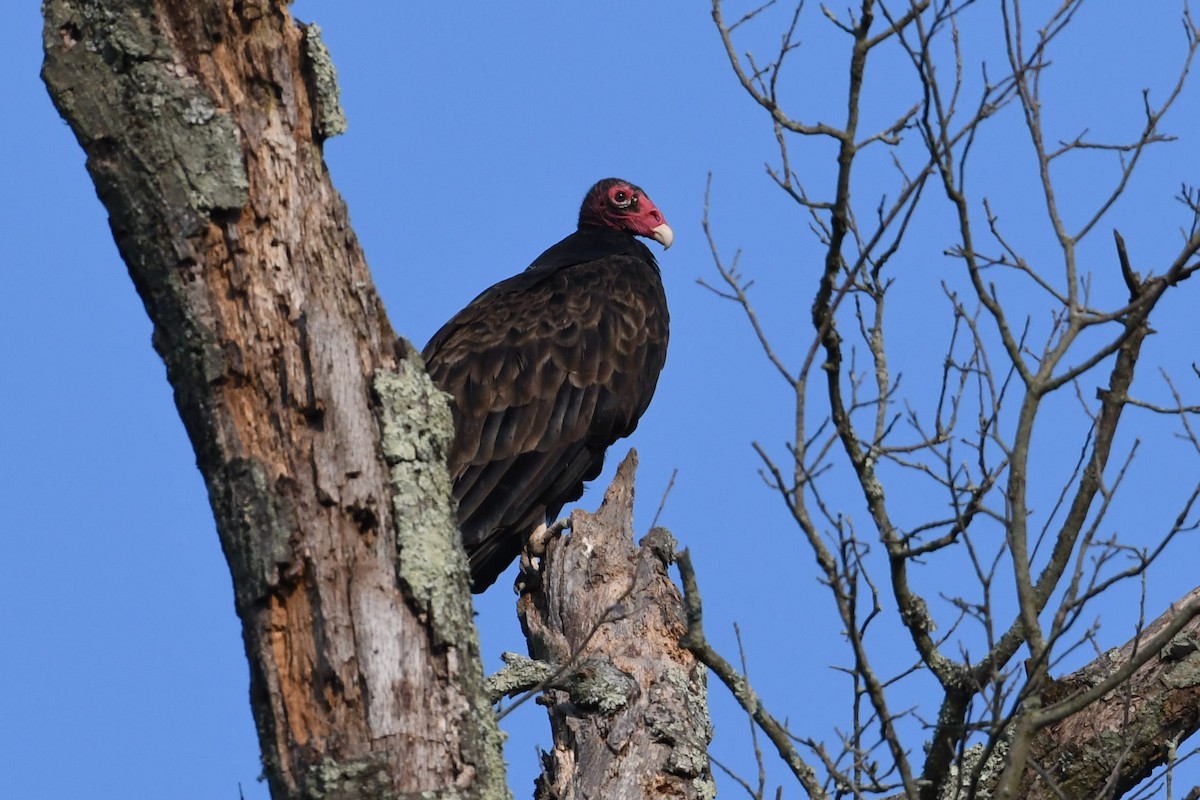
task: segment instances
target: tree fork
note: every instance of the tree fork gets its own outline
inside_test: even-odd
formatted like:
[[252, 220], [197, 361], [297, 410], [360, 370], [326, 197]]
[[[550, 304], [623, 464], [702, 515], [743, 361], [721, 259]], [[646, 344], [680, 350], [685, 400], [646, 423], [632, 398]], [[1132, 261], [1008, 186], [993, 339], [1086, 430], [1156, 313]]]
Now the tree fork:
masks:
[[154, 345], [162, 357], [206, 484], [231, 574], [250, 667], [252, 703], [273, 798], [388, 796], [425, 792], [471, 797], [507, 797], [495, 721], [482, 690], [482, 675], [461, 550], [456, 547], [444, 455], [451, 428], [444, 400], [395, 338], [321, 154], [322, 141], [340, 125], [323, 47], [291, 19], [286, 3], [213, 0], [191, 3], [143, 0], [48, 0], [44, 6], [44, 78], [55, 104], [78, 137], [117, 244], [154, 326]]

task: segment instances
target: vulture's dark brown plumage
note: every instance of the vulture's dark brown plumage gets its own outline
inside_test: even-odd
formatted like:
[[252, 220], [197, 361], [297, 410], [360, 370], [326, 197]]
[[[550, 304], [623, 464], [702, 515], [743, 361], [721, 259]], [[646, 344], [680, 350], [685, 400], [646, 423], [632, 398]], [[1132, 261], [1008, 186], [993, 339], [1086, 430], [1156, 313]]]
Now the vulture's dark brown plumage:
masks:
[[633, 432], [650, 401], [665, 360], [668, 340], [668, 309], [657, 263], [651, 251], [634, 236], [654, 238], [668, 248], [673, 237], [660, 212], [639, 187], [617, 178], [596, 183], [583, 200], [577, 231], [545, 251], [524, 271], [486, 290], [438, 331], [422, 351], [431, 377], [452, 398], [456, 432], [449, 460], [460, 529], [470, 562], [473, 592], [484, 591], [520, 553], [530, 533], [582, 494], [584, 483], [600, 474], [607, 446]]

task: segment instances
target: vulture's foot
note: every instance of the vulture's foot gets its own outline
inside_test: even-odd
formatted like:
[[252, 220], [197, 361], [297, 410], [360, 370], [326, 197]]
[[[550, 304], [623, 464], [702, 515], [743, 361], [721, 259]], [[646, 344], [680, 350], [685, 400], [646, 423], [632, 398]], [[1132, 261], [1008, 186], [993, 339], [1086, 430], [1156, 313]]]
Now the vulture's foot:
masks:
[[571, 528], [571, 521], [569, 517], [558, 519], [550, 525], [540, 524], [531, 533], [521, 554], [519, 565], [519, 572], [514, 588], [518, 594], [530, 591], [540, 584], [540, 571], [542, 558], [550, 541]]

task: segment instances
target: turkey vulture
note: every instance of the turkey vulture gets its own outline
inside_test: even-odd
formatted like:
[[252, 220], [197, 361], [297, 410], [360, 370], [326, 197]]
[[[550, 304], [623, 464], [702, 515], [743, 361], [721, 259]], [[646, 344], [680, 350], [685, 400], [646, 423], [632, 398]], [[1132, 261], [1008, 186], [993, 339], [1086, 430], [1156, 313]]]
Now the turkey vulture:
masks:
[[622, 179], [605, 179], [589, 189], [580, 211], [577, 230], [541, 254], [526, 270], [487, 289], [444, 325], [422, 350], [428, 371], [436, 385], [451, 395], [456, 432], [448, 461], [464, 546], [469, 557], [473, 592], [483, 592], [518, 555], [533, 531], [556, 517], [564, 504], [581, 497], [584, 483], [601, 473], [606, 447], [634, 431], [652, 396], [666, 356], [669, 320], [665, 295], [655, 256], [635, 236], [652, 238], [669, 248], [674, 234], [644, 190]]

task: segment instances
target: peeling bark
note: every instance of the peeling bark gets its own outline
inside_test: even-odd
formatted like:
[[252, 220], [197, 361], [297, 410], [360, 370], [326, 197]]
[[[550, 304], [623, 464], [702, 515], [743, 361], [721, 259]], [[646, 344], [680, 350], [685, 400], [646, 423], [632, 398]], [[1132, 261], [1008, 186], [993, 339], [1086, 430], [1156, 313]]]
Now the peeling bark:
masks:
[[522, 595], [517, 605], [533, 659], [550, 664], [554, 672], [540, 701], [548, 708], [554, 743], [552, 751], [543, 755], [543, 770], [534, 795], [539, 798], [706, 798], [716, 795], [706, 751], [712, 732], [706, 708], [706, 670], [678, 641], [686, 630], [680, 594], [666, 574], [676, 543], [664, 529], [653, 529], [636, 548], [632, 540], [633, 481], [637, 452], [629, 452], [596, 514], [573, 511], [571, 534], [550, 542], [542, 562], [539, 584]]
[[49, 0], [44, 7], [44, 82], [87, 155], [87, 163], [123, 258], [154, 326], [154, 338], [203, 474], [232, 577], [251, 673], [251, 697], [273, 798], [393, 797], [425, 791], [472, 797], [506, 797], [496, 726], [485, 696], [463, 560], [449, 509], [445, 454], [452, 427], [444, 402], [415, 359], [398, 347], [341, 201], [329, 180], [320, 149], [324, 136], [338, 129], [339, 114], [323, 47], [291, 19], [286, 3], [234, 0], [177, 3], [160, 0]]

